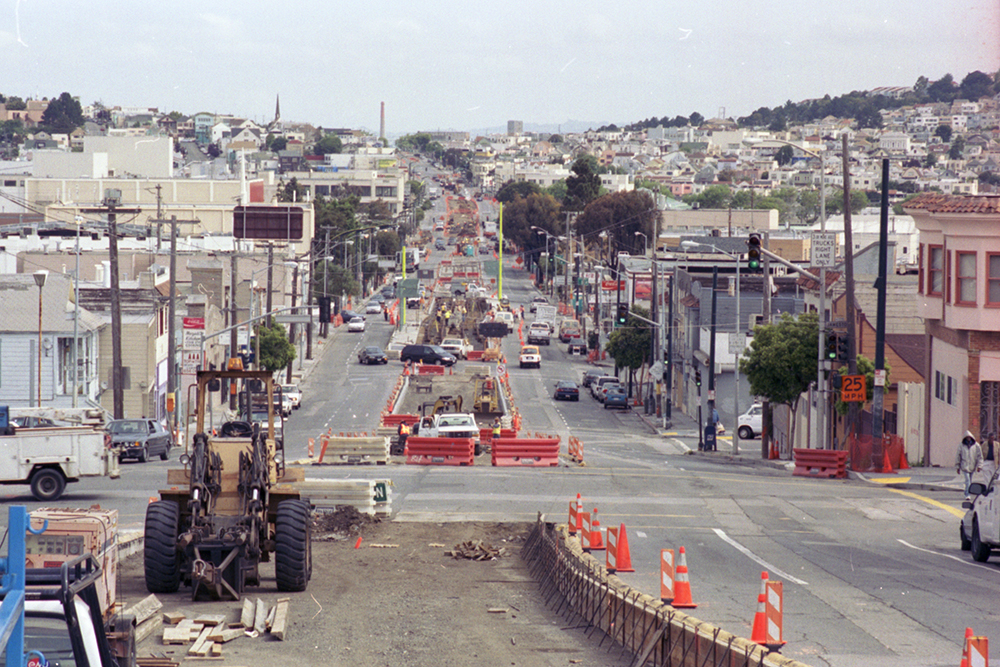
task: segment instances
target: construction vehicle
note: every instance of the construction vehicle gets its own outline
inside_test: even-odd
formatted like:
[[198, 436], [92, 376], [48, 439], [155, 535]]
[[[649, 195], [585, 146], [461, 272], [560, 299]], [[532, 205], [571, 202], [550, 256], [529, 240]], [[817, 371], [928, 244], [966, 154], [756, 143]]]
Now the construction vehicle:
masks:
[[[304, 591], [311, 576], [310, 507], [293, 484], [279, 484], [285, 476], [283, 444], [275, 437], [275, 384], [269, 371], [243, 371], [237, 362], [231, 370], [204, 370], [197, 373], [195, 389], [195, 431], [187, 451], [179, 458], [185, 469], [167, 481], [178, 485], [160, 492], [160, 500], [149, 503], [145, 519], [144, 563], [146, 586], [151, 593], [175, 593], [182, 583], [191, 587], [192, 599], [240, 599], [246, 587], [261, 584], [260, 565], [274, 553], [276, 586], [282, 591]], [[231, 421], [222, 424], [217, 433], [205, 422], [207, 397], [220, 386], [222, 379], [260, 388], [266, 396], [267, 422]]]
[[[31, 529], [25, 506], [11, 506], [8, 512], [8, 553], [6, 559], [0, 559], [0, 573], [4, 585], [0, 587], [0, 639], [0, 665], [88, 665], [92, 667], [131, 667], [135, 665], [134, 622], [123, 614], [115, 615], [108, 624], [102, 612], [97, 586], [104, 576], [99, 560], [91, 553], [79, 553], [53, 567], [26, 568], [32, 536], [45, 537], [46, 523], [39, 529]], [[116, 657], [109, 642], [109, 633], [101, 627], [112, 629], [126, 647], [120, 657]], [[77, 542], [66, 539], [67, 546]]]

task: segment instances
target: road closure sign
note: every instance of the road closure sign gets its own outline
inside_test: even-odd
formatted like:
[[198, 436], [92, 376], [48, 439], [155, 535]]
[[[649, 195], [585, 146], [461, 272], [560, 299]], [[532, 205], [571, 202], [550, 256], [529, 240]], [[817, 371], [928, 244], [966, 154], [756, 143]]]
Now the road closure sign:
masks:
[[842, 377], [841, 388], [841, 401], [846, 403], [849, 402], [867, 402], [866, 388], [867, 388], [865, 375], [846, 375]]

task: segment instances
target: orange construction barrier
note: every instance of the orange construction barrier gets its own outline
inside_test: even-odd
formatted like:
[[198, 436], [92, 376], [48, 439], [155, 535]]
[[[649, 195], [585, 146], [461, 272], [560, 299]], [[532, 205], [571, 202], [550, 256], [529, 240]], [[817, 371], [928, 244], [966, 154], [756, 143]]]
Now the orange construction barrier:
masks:
[[627, 538], [626, 526], [622, 523], [618, 529], [617, 564], [619, 572], [634, 572], [631, 562], [630, 551]]
[[667, 604], [671, 604], [674, 599], [674, 580], [675, 576], [674, 553], [674, 549], [662, 549], [660, 562], [661, 582], [660, 588], [661, 600]]
[[758, 596], [758, 604], [754, 619], [751, 640], [756, 643], [765, 646], [771, 651], [775, 651], [781, 648], [785, 643], [782, 638], [783, 612], [783, 603], [782, 582], [769, 581], [768, 572], [764, 571], [761, 574], [761, 590]]
[[580, 520], [580, 537], [582, 550], [586, 553], [591, 553], [591, 531], [590, 514], [587, 512], [579, 512], [578, 516]]
[[676, 608], [696, 608], [697, 604], [693, 602], [688, 574], [688, 570], [686, 562], [685, 548], [682, 546], [679, 551], [679, 561], [676, 569], [675, 590], [675, 598], [671, 605]]
[[320, 454], [318, 459], [318, 463], [322, 463], [328, 446], [329, 442], [330, 435], [321, 435], [320, 441], [321, 445]]
[[795, 467], [793, 471], [794, 476], [834, 478], [846, 478], [846, 463], [848, 454], [848, 450], [826, 450], [793, 448]]
[[609, 573], [615, 573], [617, 569], [618, 541], [618, 528], [608, 527], [607, 531], [606, 568]]
[[988, 660], [989, 656], [988, 645], [988, 638], [984, 636], [971, 636], [966, 638], [965, 647], [965, 651], [969, 657], [965, 658], [969, 667], [988, 667]]
[[470, 438], [433, 438], [417, 436], [409, 436], [406, 441], [404, 452], [407, 464], [432, 465], [471, 466], [474, 461], [474, 440]]
[[576, 535], [580, 527], [580, 513], [582, 510], [582, 499], [581, 494], [578, 493], [575, 501], [570, 501], [569, 512], [568, 531], [569, 535]]
[[314, 438], [309, 437], [307, 443], [308, 441], [307, 450], [307, 455], [309, 458], [313, 458], [315, 454], [315, 442]]
[[491, 443], [492, 451], [492, 462], [493, 466], [546, 467], [557, 466], [560, 446], [560, 440], [556, 438], [523, 438], [501, 437], [492, 439]]

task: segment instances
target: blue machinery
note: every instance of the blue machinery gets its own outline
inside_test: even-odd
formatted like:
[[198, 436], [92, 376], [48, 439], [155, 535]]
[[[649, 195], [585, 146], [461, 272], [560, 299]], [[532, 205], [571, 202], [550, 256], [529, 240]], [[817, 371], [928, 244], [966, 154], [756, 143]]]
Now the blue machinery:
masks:
[[[46, 529], [47, 523], [38, 531], [31, 529], [26, 508], [22, 506], [10, 506], [8, 513], [8, 554], [6, 558], [0, 557], [0, 627], [0, 650], [6, 649], [6, 659], [4, 667], [25, 667], [28, 657], [24, 651], [24, 610], [26, 575], [25, 571], [26, 555], [26, 533], [40, 534]], [[30, 655], [36, 656], [40, 664], [47, 664], [44, 656], [33, 650]]]

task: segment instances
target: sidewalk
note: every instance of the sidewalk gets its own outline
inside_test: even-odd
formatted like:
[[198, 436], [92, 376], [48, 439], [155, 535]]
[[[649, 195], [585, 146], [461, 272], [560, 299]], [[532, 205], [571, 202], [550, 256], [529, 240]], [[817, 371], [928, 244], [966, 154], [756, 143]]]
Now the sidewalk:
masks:
[[[847, 469], [848, 479], [889, 486], [893, 488], [911, 490], [948, 490], [960, 494], [965, 490], [963, 477], [947, 467], [912, 467], [895, 473], [857, 472]], [[717, 439], [717, 452], [698, 452], [696, 444], [687, 454], [726, 464], [767, 467], [787, 471], [790, 476], [795, 468], [792, 460], [769, 460], [761, 457], [761, 442], [759, 438], [748, 441], [741, 439], [739, 454], [733, 454], [733, 433], [728, 432]], [[662, 418], [644, 414], [643, 408], [637, 408], [633, 411], [648, 427], [660, 437], [689, 438], [698, 439], [698, 425], [694, 419], [676, 410], [672, 412], [669, 428], [662, 428]]]

